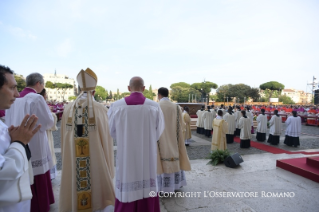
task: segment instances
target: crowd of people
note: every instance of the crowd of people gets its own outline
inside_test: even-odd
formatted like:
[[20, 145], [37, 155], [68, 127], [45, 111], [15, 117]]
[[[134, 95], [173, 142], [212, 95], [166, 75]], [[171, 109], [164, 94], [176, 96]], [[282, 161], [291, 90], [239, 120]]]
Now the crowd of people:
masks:
[[[108, 108], [93, 100], [98, 78], [91, 69], [81, 70], [76, 78], [81, 92], [75, 101], [65, 105], [47, 101], [47, 96], [42, 75], [38, 73], [29, 74], [26, 78], [26, 86], [19, 94], [13, 71], [8, 67], [0, 66], [0, 110], [5, 111], [4, 119], [0, 123], [0, 212], [20, 211], [45, 212], [50, 210], [50, 205], [55, 202], [51, 181], [56, 177], [56, 159], [52, 132], [57, 130], [56, 123], [61, 118], [61, 149], [62, 161], [61, 184], [59, 198], [59, 211], [160, 211], [159, 196], [160, 192], [173, 192], [187, 185], [185, 172], [192, 170], [185, 146], [190, 146], [191, 132], [191, 119], [188, 106], [182, 108], [169, 100], [169, 90], [163, 87], [158, 89], [158, 103], [143, 97], [144, 83], [142, 77], [133, 77], [128, 84], [129, 96], [115, 102]], [[240, 148], [249, 148], [252, 135], [254, 131], [254, 118], [257, 122], [256, 140], [264, 143], [268, 126], [270, 127], [268, 139], [269, 144], [277, 145], [280, 141], [283, 113], [289, 114], [285, 122], [287, 126], [284, 143], [289, 146], [298, 146], [302, 120], [299, 116], [316, 119], [319, 111], [318, 107], [294, 107], [281, 106], [277, 107], [255, 106], [215, 107], [211, 105], [197, 110], [197, 133], [212, 137], [211, 150], [226, 150], [228, 144], [234, 143], [234, 136], [240, 136]], [[115, 141], [117, 145], [117, 154], [115, 163], [113, 147]], [[115, 176], [115, 185], [112, 183]]]
[[[191, 137], [189, 124], [190, 120], [187, 107], [183, 113], [179, 106], [169, 100], [169, 90], [163, 87], [158, 90], [159, 103], [149, 100], [143, 96], [144, 82], [141, 77], [134, 77], [130, 80], [128, 88], [130, 95], [112, 104], [109, 109], [94, 100], [95, 88], [97, 84], [97, 75], [89, 68], [78, 73], [77, 80], [81, 93], [74, 102], [64, 105], [61, 126], [61, 149], [62, 161], [61, 184], [59, 198], [59, 211], [160, 211], [158, 192], [172, 192], [186, 185], [185, 171], [191, 171], [190, 164], [185, 145]], [[26, 88], [21, 92], [17, 92], [17, 84], [13, 76], [13, 71], [8, 67], [0, 66], [0, 109], [5, 111], [4, 123], [0, 120], [0, 211], [33, 211], [45, 212], [50, 210], [50, 205], [55, 202], [51, 180], [55, 178], [57, 161], [55, 157], [52, 132], [56, 130], [57, 115], [53, 105], [46, 102], [46, 92], [42, 75], [38, 73], [32, 73], [26, 77]], [[114, 163], [113, 138], [117, 144], [116, 164]], [[112, 183], [115, 176], [115, 185]]]
[[[282, 123], [284, 122], [286, 126], [284, 144], [296, 147], [300, 145], [299, 137], [301, 132], [301, 123], [303, 122], [302, 118], [307, 118], [307, 122], [314, 121], [319, 127], [319, 108], [315, 106], [279, 106], [249, 106], [237, 105], [225, 107], [222, 105], [214, 110], [214, 105], [207, 106], [207, 111], [204, 106], [196, 112], [197, 118], [197, 133], [209, 137], [213, 134], [211, 151], [218, 149], [223, 150], [227, 149], [227, 144], [233, 143], [234, 139], [234, 135], [240, 137], [240, 148], [249, 148], [252, 134], [255, 134], [254, 121], [256, 121], [256, 139], [258, 142], [262, 142], [266, 141], [273, 145], [278, 145], [280, 141], [280, 136], [282, 132]], [[268, 140], [266, 137], [267, 130], [269, 127], [269, 133]]]

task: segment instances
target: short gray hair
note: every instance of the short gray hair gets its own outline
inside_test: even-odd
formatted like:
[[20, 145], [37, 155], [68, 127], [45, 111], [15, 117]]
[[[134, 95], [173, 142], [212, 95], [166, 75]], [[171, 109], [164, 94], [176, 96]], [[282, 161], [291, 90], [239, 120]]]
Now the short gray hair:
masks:
[[36, 85], [37, 82], [40, 82], [42, 85], [44, 82], [44, 80], [42, 75], [38, 73], [32, 73], [26, 77], [26, 86], [29, 87], [27, 86], [32, 86]]

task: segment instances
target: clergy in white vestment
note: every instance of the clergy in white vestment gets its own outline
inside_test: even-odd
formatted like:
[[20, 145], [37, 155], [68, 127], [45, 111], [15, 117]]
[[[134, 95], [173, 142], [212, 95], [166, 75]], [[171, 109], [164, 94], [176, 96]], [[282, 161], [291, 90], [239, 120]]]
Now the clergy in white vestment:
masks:
[[186, 106], [184, 107], [183, 118], [185, 125], [184, 137], [185, 141], [185, 146], [189, 146], [191, 137], [191, 126], [190, 128], [191, 119], [189, 115], [189, 108]]
[[[142, 96], [145, 89], [143, 78], [139, 77], [133, 77], [130, 81], [128, 89], [131, 93], [129, 96], [117, 101], [111, 105], [108, 114], [111, 134], [117, 143], [116, 170], [115, 191], [116, 199], [115, 208], [115, 212], [125, 211], [136, 212], [144, 211], [153, 212], [160, 212], [157, 182], [157, 168], [159, 154], [157, 149], [158, 141], [164, 129], [164, 118], [159, 104]], [[176, 110], [181, 111], [178, 107]]]
[[234, 135], [236, 124], [235, 116], [234, 115], [232, 109], [232, 107], [230, 107], [229, 106], [228, 111], [223, 117], [223, 119], [227, 122], [228, 126], [228, 131], [227, 129], [226, 137], [227, 143], [233, 143], [234, 141]]
[[288, 117], [285, 123], [287, 127], [286, 130], [285, 134], [285, 138], [284, 143], [289, 146], [293, 146], [296, 147], [300, 145], [299, 137], [301, 132], [301, 118], [298, 116], [296, 111], [292, 111], [292, 113], [293, 115]]
[[158, 99], [160, 100], [159, 104], [163, 113], [165, 122], [165, 128], [159, 140], [158, 145], [159, 156], [158, 159], [158, 180], [159, 190], [163, 192], [173, 192], [178, 189], [186, 185], [185, 171], [190, 171], [191, 168], [185, 145], [184, 144], [184, 137], [181, 130], [182, 122], [181, 123], [182, 115], [176, 104], [171, 102], [168, 97], [169, 93], [168, 89], [163, 87], [158, 89]]
[[207, 106], [207, 111], [205, 111], [202, 115], [202, 120], [204, 121], [204, 125], [205, 133], [204, 133], [206, 137], [211, 137], [211, 135], [213, 128], [213, 122], [216, 117], [216, 112], [213, 110], [211, 110], [210, 106]]
[[[39, 125], [35, 130], [34, 127], [38, 119], [38, 118], [33, 115], [31, 117], [28, 115], [23, 118], [22, 122], [17, 125], [8, 127], [0, 120], [0, 212], [29, 212], [31, 207], [31, 202], [32, 194], [30, 186], [33, 182], [32, 166], [30, 162], [31, 154], [28, 144], [33, 136], [37, 133], [41, 126]], [[9, 109], [19, 95], [17, 88], [17, 84], [14, 77], [13, 72], [10, 68], [0, 65], [0, 110], [4, 110]]]
[[[53, 179], [55, 179], [57, 170], [56, 167], [57, 162], [55, 152], [54, 145], [54, 141], [52, 131], [56, 131], [58, 130], [56, 125], [57, 123], [57, 119], [56, 114], [52, 112], [53, 113], [51, 113], [54, 120], [54, 124], [51, 128], [46, 131], [48, 139], [48, 142], [51, 153], [53, 165], [53, 169], [52, 167], [50, 170], [51, 181]], [[47, 96], [46, 89], [44, 89], [39, 93], [47, 102]]]
[[274, 110], [274, 114], [269, 122], [270, 129], [269, 134], [269, 136], [267, 142], [273, 145], [278, 145], [280, 140], [281, 131], [282, 127], [282, 117], [278, 115], [278, 110]]
[[202, 116], [205, 111], [205, 106], [202, 106], [201, 109], [196, 112], [197, 118], [196, 127], [197, 125], [197, 131], [195, 131], [199, 134], [203, 134], [205, 133], [204, 126], [204, 122], [202, 118]]
[[250, 106], [246, 106], [246, 115], [251, 121], [251, 134], [254, 134], [253, 119], [254, 116], [251, 110]]
[[241, 129], [240, 134], [240, 148], [248, 148], [250, 147], [251, 131], [251, 123], [250, 119], [246, 116], [246, 111], [242, 110], [244, 111], [241, 111], [242, 116], [239, 121], [239, 128]]
[[234, 114], [236, 122], [236, 125], [235, 136], [240, 136], [240, 132], [241, 130], [239, 126], [239, 121], [242, 116], [240, 106], [236, 106], [236, 110]]
[[20, 98], [18, 98], [9, 110], [6, 110], [6, 121], [7, 126], [13, 125], [18, 126], [23, 118], [27, 114], [35, 114], [38, 118], [38, 123], [41, 124], [41, 128], [31, 140], [29, 144], [30, 150], [32, 154], [31, 161], [34, 177], [34, 183], [31, 187], [33, 196], [31, 202], [31, 212], [46, 212], [50, 210], [50, 204], [55, 203], [50, 174], [50, 169], [53, 168], [53, 163], [51, 153], [48, 142], [46, 131], [52, 127], [54, 123], [50, 108], [49, 107], [42, 96], [38, 94], [44, 89], [44, 80], [42, 75], [38, 73], [32, 73], [26, 77], [26, 87], [20, 93]]
[[214, 119], [213, 124], [213, 129], [214, 127], [213, 134], [211, 149], [212, 151], [217, 150], [225, 150], [227, 149], [226, 134], [228, 131], [228, 126], [227, 122], [223, 119], [223, 112], [222, 110], [218, 110], [218, 116]]
[[98, 79], [95, 73], [88, 67], [85, 71], [81, 70], [76, 78], [81, 91], [81, 93], [74, 102], [68, 104], [64, 110], [61, 125], [61, 144], [62, 166], [59, 208], [59, 212], [80, 211], [88, 211], [99, 212], [111, 211], [114, 209], [115, 197], [113, 181], [114, 175], [114, 161], [113, 140], [110, 134], [108, 123], [107, 110], [103, 105], [94, 100], [94, 92]]
[[267, 125], [268, 120], [267, 119], [267, 115], [265, 115], [265, 109], [261, 109], [261, 114], [259, 114], [256, 120], [258, 124], [257, 127], [257, 133], [256, 137], [257, 141], [262, 141], [263, 143], [266, 139]]
[[225, 110], [226, 112], [224, 105], [222, 103], [219, 109], [220, 110], [223, 112], [223, 117], [225, 114]]

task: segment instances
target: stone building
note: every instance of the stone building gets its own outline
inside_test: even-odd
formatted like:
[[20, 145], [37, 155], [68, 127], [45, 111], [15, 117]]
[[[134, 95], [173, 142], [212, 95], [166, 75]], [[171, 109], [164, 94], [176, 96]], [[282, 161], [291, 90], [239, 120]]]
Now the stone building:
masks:
[[302, 90], [290, 89], [283, 89], [282, 91], [282, 95], [285, 95], [289, 97], [297, 104], [307, 104], [311, 103], [312, 99], [312, 94], [310, 93], [306, 93], [306, 92]]
[[58, 83], [62, 83], [62, 84], [66, 83], [71, 85], [74, 87], [72, 88], [53, 88], [55, 89], [49, 88], [47, 88], [46, 87], [48, 100], [54, 100], [59, 102], [68, 101], [70, 101], [67, 99], [71, 96], [75, 96], [77, 93], [77, 88], [75, 84], [75, 80], [71, 78], [70, 78], [66, 75], [60, 74], [56, 74], [56, 70], [54, 74], [45, 74], [43, 75], [45, 83], [49, 81], [53, 83], [53, 84]]

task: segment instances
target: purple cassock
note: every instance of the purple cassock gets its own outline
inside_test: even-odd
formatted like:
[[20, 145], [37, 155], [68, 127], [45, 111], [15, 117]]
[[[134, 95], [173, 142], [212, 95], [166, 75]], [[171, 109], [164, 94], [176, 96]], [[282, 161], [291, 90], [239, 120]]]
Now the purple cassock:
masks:
[[[143, 199], [142, 199], [132, 202], [125, 203], [121, 202], [117, 199], [115, 201], [115, 208], [114, 212], [120, 212], [124, 211], [137, 212], [143, 211], [148, 212], [160, 212], [159, 198], [158, 194], [156, 197], [151, 197]], [[146, 98], [144, 97], [142, 93], [137, 92], [133, 92], [130, 96], [124, 98], [127, 105], [143, 105], [145, 101]]]
[[[42, 212], [49, 211], [50, 209], [50, 204], [52, 204], [55, 202], [53, 192], [50, 174], [50, 170], [49, 169], [46, 173], [34, 176], [34, 183], [31, 187], [33, 198], [32, 196], [31, 203], [31, 212]], [[25, 96], [30, 93], [37, 93], [34, 89], [26, 87], [23, 91], [20, 92], [20, 97], [18, 98], [21, 98]], [[32, 151], [31, 154], [32, 156]]]
[[5, 110], [0, 110], [0, 117], [1, 117], [5, 116]]

